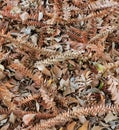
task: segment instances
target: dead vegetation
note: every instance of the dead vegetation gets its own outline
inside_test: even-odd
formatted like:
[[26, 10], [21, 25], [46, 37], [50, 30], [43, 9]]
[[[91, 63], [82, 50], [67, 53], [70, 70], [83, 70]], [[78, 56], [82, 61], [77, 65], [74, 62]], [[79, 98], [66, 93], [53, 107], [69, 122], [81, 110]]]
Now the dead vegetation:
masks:
[[106, 130], [119, 130], [119, 120], [118, 116], [119, 108], [119, 29], [119, 5], [118, 1], [108, 0], [90, 0], [88, 1], [78, 0], [7, 0], [0, 0], [0, 77], [0, 126], [1, 130]]

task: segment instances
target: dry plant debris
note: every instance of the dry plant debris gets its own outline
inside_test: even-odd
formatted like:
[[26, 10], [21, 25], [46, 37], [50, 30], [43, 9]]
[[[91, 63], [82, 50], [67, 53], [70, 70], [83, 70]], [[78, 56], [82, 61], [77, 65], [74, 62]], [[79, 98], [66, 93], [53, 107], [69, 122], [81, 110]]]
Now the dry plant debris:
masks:
[[107, 0], [0, 0], [0, 129], [3, 130], [119, 130], [119, 1]]

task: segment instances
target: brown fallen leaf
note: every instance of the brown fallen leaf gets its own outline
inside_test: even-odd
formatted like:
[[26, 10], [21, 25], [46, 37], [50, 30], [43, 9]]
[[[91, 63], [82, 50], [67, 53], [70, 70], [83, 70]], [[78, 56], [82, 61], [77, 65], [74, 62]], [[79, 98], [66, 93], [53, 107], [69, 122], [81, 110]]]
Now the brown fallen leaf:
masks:
[[76, 124], [76, 122], [73, 122], [67, 125], [67, 130], [74, 130], [74, 128]]
[[102, 130], [104, 128], [100, 126], [95, 126], [91, 129], [94, 130]]
[[4, 72], [0, 69], [0, 80], [2, 80], [6, 77], [5, 76]]
[[52, 69], [53, 72], [56, 77], [59, 78], [62, 76], [62, 71], [58, 66], [54, 65], [54, 67]]
[[77, 130], [88, 130], [89, 121], [87, 121]]

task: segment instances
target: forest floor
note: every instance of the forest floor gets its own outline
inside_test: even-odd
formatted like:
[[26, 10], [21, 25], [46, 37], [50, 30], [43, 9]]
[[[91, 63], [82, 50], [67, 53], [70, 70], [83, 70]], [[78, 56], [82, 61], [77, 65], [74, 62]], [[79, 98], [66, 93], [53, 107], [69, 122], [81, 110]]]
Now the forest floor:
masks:
[[111, 0], [46, 0], [0, 0], [0, 130], [119, 130], [119, 2]]

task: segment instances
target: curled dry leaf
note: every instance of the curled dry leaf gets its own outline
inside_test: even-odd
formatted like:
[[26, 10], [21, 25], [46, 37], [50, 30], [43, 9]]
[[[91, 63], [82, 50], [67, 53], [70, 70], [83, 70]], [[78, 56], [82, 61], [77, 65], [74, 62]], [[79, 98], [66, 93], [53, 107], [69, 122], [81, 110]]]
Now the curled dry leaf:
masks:
[[14, 124], [16, 119], [16, 117], [13, 113], [13, 111], [10, 115], [9, 121]]
[[51, 76], [51, 74], [49, 70], [43, 65], [38, 65], [37, 68], [44, 74], [48, 76]]
[[25, 21], [29, 18], [29, 14], [26, 12], [25, 12], [21, 14], [20, 17], [23, 23]]
[[37, 34], [36, 36], [35, 34], [31, 36], [32, 43], [35, 45], [37, 45], [37, 41], [38, 39]]
[[43, 12], [39, 12], [38, 19], [38, 21], [41, 21], [43, 17]]
[[102, 130], [104, 128], [100, 126], [95, 126], [91, 129], [94, 130]]
[[4, 67], [1, 63], [0, 65], [0, 80], [4, 79], [5, 77], [5, 76], [4, 72], [3, 72], [5, 68]]
[[22, 119], [25, 125], [28, 125], [29, 124], [32, 119], [33, 121], [33, 119], [35, 116], [35, 114], [27, 114], [25, 115], [24, 115]]
[[4, 67], [1, 63], [0, 65], [0, 70], [4, 71], [5, 68]]
[[114, 116], [112, 112], [109, 112], [104, 119], [105, 122], [107, 123], [114, 120], [118, 119], [118, 118], [115, 114]]
[[38, 113], [40, 109], [40, 106], [38, 102], [36, 102], [36, 109]]

